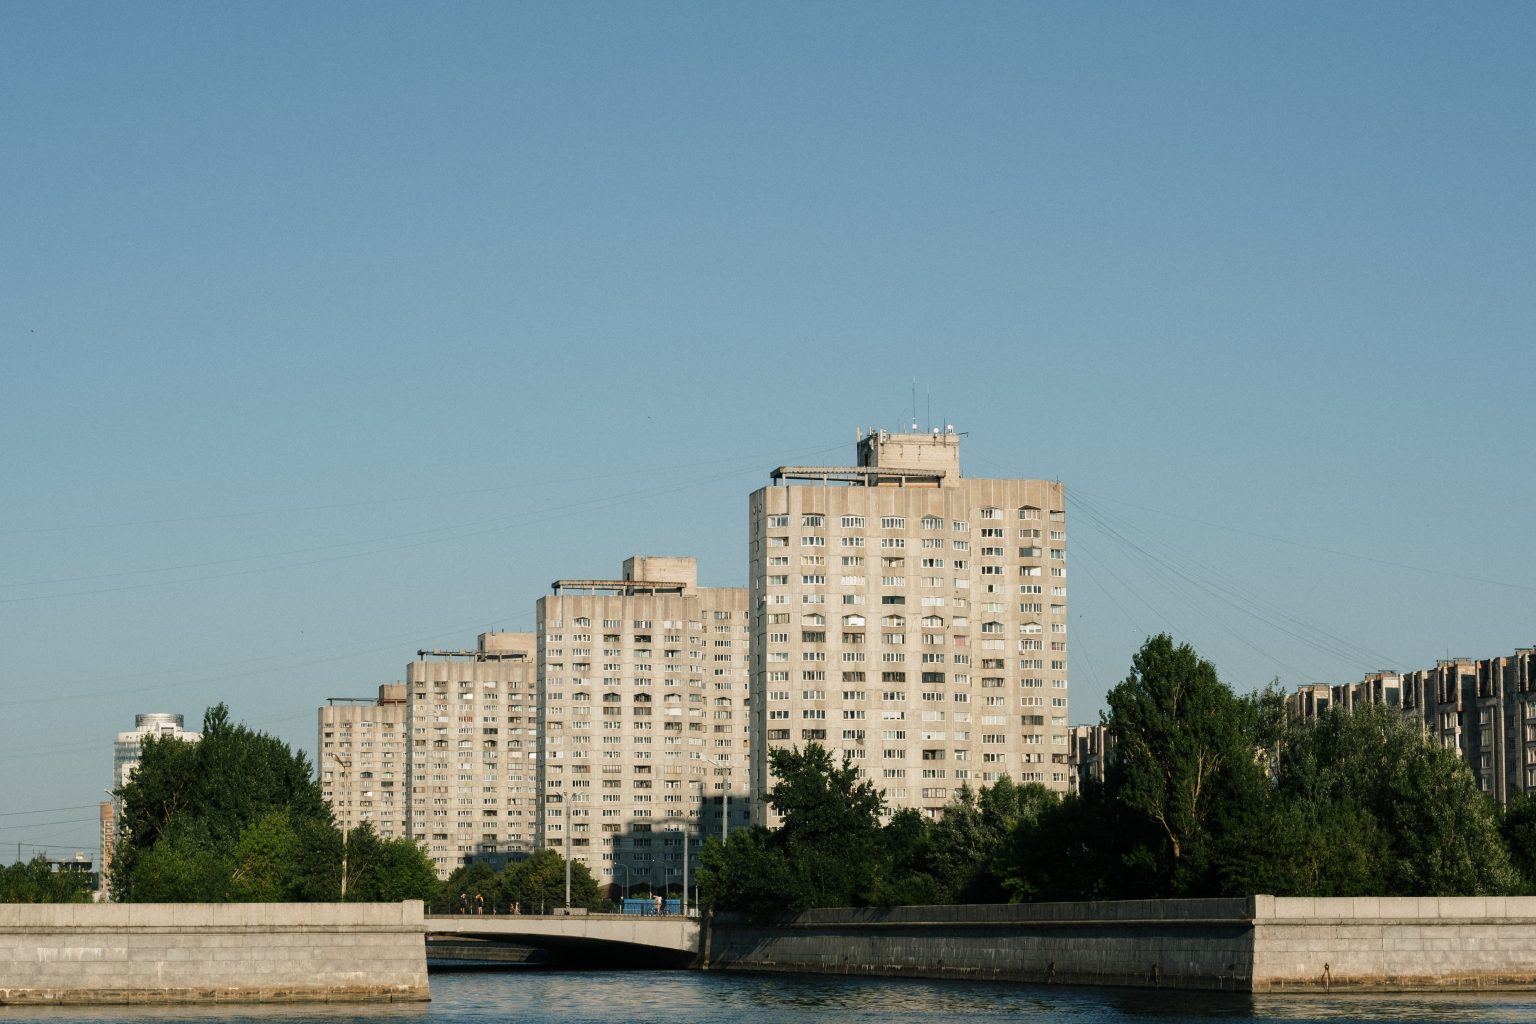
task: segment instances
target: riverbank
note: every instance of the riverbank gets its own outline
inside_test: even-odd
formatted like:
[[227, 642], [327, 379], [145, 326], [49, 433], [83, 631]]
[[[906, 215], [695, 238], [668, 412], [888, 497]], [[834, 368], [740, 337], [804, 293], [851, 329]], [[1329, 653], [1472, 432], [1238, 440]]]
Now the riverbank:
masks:
[[391, 904], [158, 904], [0, 905], [0, 1005], [35, 1004], [238, 1003], [368, 1001], [424, 1001], [429, 998], [421, 901]]
[[956, 907], [909, 907], [806, 911], [762, 926], [726, 913], [711, 921], [702, 962], [710, 970], [915, 977], [1260, 993], [1274, 992], [1536, 990], [1536, 898], [1372, 898], [1294, 899], [1260, 895], [1243, 899], [1169, 900]]

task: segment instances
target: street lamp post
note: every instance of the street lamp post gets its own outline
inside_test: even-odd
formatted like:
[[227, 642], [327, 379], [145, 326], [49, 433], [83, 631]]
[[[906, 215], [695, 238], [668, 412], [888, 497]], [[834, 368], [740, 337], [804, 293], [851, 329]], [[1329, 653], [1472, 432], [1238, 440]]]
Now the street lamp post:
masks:
[[[340, 895], [344, 902], [347, 890], [348, 864], [348, 830], [343, 821], [342, 840], [341, 880]], [[351, 762], [343, 759], [332, 751], [329, 755], [342, 770], [341, 781], [345, 783], [346, 773], [351, 766]], [[341, 792], [345, 793], [344, 784], [341, 788]]]
[[625, 880], [622, 891], [622, 899], [628, 899], [630, 886], [630, 869], [629, 865], [615, 861], [615, 867], [624, 870], [625, 874]]

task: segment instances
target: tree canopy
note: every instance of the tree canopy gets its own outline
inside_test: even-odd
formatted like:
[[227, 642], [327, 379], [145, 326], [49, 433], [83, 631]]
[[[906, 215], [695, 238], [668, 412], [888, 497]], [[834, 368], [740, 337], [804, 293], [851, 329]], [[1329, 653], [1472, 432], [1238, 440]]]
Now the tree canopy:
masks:
[[[540, 912], [565, 905], [565, 859], [554, 850], [545, 848], [523, 859], [511, 861], [498, 871], [483, 862], [474, 862], [456, 869], [441, 886], [442, 902], [448, 910], [456, 907], [461, 893], [473, 907], [477, 895], [482, 896], [489, 908], [503, 913], [514, 903], [520, 903], [525, 912]], [[609, 903], [585, 864], [573, 860], [571, 864], [571, 906], [597, 911], [607, 909]]]
[[0, 903], [85, 903], [92, 901], [92, 876], [88, 873], [73, 871], [58, 871], [40, 854], [31, 860], [0, 866]]
[[[1518, 883], [1492, 804], [1458, 756], [1432, 742], [1396, 708], [1376, 705], [1334, 710], [1316, 721], [1291, 721], [1275, 686], [1238, 698], [1191, 648], [1160, 635], [1149, 639], [1134, 659], [1130, 676], [1109, 694], [1106, 724], [1114, 744], [1105, 786], [1072, 796], [1016, 830], [1005, 884], [1015, 898], [1028, 900], [1271, 894], [1294, 896], [1490, 894], [1512, 891]], [[1536, 852], [1536, 813], [1518, 803], [1504, 818], [1504, 834], [1513, 849]]]
[[[343, 841], [306, 758], [277, 739], [231, 721], [227, 707], [221, 703], [205, 712], [201, 741], [188, 742], [172, 737], [149, 737], [144, 743], [139, 764], [128, 783], [117, 791], [124, 807], [110, 882], [113, 899], [125, 902], [329, 901], [341, 898]], [[348, 899], [432, 898], [437, 882], [425, 854], [410, 839], [381, 840], [366, 826], [347, 837]]]

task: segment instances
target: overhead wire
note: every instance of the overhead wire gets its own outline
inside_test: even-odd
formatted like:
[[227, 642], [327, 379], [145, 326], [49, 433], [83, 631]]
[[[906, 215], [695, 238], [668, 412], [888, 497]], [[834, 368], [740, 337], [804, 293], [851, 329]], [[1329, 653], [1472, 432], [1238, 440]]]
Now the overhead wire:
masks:
[[[384, 553], [468, 539], [582, 513], [591, 513], [680, 492], [760, 470], [760, 463], [722, 473], [560, 505], [526, 509], [504, 515], [358, 540], [346, 540], [245, 556], [76, 576], [0, 583], [0, 589], [38, 587], [187, 571], [276, 559], [373, 544], [370, 549], [316, 559], [261, 566], [228, 572], [48, 594], [0, 598], [2, 604], [85, 596], [227, 578], [325, 564]], [[796, 457], [821, 454], [831, 448], [798, 453]]]
[[1227, 608], [1300, 645], [1358, 667], [1362, 672], [1390, 665], [1391, 660], [1274, 604], [1219, 570], [1183, 552], [1162, 537], [1142, 538], [1136, 526], [1121, 521], [1101, 506], [1079, 497], [1073, 501], [1082, 514], [1078, 521], [1092, 525], [1142, 563], [1148, 572], [1188, 600], [1191, 606], [1235, 640], [1274, 663], [1301, 675], [1314, 675], [1259, 645], [1249, 630], [1237, 628], [1217, 607]]

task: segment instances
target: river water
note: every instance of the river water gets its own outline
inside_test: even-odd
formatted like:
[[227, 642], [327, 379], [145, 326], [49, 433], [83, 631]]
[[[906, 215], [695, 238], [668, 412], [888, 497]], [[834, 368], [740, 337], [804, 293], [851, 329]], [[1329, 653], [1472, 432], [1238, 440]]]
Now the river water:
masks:
[[425, 1004], [58, 1008], [0, 1007], [0, 1023], [85, 1024], [218, 1021], [239, 1024], [363, 1024], [844, 1024], [1021, 1024], [1160, 1024], [1220, 1020], [1266, 1022], [1452, 1021], [1521, 1024], [1536, 1021], [1536, 994], [1476, 995], [1235, 997], [1209, 994], [836, 977], [747, 975], [691, 972], [556, 972], [510, 969], [435, 973], [431, 977], [433, 1000]]

